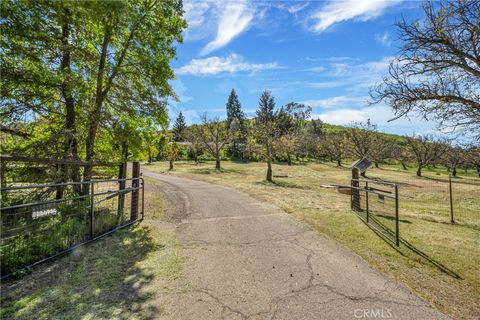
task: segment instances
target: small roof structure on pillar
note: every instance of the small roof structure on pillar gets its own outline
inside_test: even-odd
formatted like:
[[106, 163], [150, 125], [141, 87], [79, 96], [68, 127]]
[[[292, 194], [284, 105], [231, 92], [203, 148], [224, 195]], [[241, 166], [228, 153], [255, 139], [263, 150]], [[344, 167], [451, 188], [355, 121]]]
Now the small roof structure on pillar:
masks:
[[358, 160], [353, 163], [350, 167], [350, 168], [354, 169], [354, 168], [358, 170], [360, 173], [364, 173], [372, 164], [372, 162], [366, 158], [365, 157], [363, 158]]

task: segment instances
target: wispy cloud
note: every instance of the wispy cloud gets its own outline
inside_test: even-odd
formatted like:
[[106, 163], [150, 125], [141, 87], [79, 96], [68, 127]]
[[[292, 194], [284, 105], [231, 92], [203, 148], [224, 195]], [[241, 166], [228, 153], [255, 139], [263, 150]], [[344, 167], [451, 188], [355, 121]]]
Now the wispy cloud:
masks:
[[386, 47], [390, 47], [392, 43], [392, 38], [391, 40], [389, 33], [387, 32], [385, 32], [381, 34], [376, 34], [375, 36], [375, 40], [381, 44]]
[[255, 10], [253, 6], [251, 6], [245, 1], [240, 1], [236, 2], [230, 2], [222, 3], [223, 5], [218, 8], [218, 24], [215, 38], [210, 42], [201, 50], [200, 54], [205, 55], [226, 45], [247, 29], [253, 20]]
[[184, 17], [186, 19], [188, 26], [184, 33], [184, 37], [185, 41], [193, 41], [203, 39], [207, 37], [212, 34], [215, 30], [216, 24], [216, 19], [213, 18], [216, 16], [214, 3], [197, 1], [193, 2], [189, 1], [184, 1], [183, 8], [185, 12]]
[[353, 19], [362, 21], [366, 21], [376, 17], [382, 14], [386, 8], [394, 5], [400, 2], [400, 0], [343, 0], [345, 1], [330, 0], [318, 10], [312, 13], [311, 17], [315, 22], [312, 28], [314, 31], [319, 33], [325, 31], [333, 25], [337, 23]]
[[308, 87], [313, 88], [319, 89], [326, 88], [333, 88], [338, 87], [342, 85], [342, 83], [338, 81], [326, 81], [322, 82], [312, 82], [307, 84]]
[[328, 98], [322, 99], [310, 100], [302, 101], [303, 104], [309, 105], [313, 107], [328, 108], [348, 107], [353, 105], [356, 106], [366, 105], [367, 97], [356, 97], [338, 96], [335, 97]]
[[247, 62], [243, 57], [237, 54], [230, 54], [229, 56], [223, 57], [214, 56], [202, 59], [193, 59], [187, 64], [176, 70], [176, 73], [180, 75], [193, 75], [200, 76], [213, 75], [223, 73], [229, 73], [231, 74], [239, 72], [253, 72], [270, 69], [278, 68], [277, 63], [268, 63], [264, 64], [252, 63]]

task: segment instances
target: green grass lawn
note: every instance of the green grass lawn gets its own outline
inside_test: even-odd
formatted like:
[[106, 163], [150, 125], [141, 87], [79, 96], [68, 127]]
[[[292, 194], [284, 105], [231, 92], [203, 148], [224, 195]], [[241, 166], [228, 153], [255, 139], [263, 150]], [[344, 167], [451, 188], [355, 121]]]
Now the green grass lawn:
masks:
[[1, 310], [0, 319], [146, 319], [164, 315], [164, 310], [159, 298], [164, 292], [184, 290], [175, 280], [181, 277], [183, 257], [179, 256], [179, 245], [175, 239], [174, 227], [162, 223], [162, 204], [158, 194], [160, 186], [156, 180], [147, 178], [145, 191], [146, 217], [145, 221], [133, 227], [119, 231], [96, 242], [81, 247], [71, 254], [48, 264], [40, 266], [31, 273], [19, 279], [12, 279], [2, 283]]
[[[369, 170], [367, 175], [371, 178], [400, 182], [400, 234], [411, 246], [401, 245], [399, 251], [389, 245], [369, 229], [350, 209], [350, 196], [338, 193], [331, 189], [322, 188], [321, 184], [350, 184], [350, 171], [346, 168], [338, 168], [329, 163], [303, 163], [290, 166], [279, 164], [274, 165], [274, 175], [289, 176], [285, 178], [274, 178], [275, 184], [264, 182], [266, 167], [265, 163], [240, 163], [224, 161], [222, 172], [215, 171], [213, 161], [196, 165], [190, 162], [176, 162], [174, 171], [167, 171], [169, 165], [163, 161], [147, 166], [149, 170], [202, 180], [235, 188], [274, 205], [311, 225], [319, 231], [349, 248], [387, 276], [407, 286], [441, 310], [457, 319], [472, 319], [480, 314], [480, 274], [477, 269], [480, 264], [480, 204], [479, 200], [480, 181], [472, 176], [457, 179], [467, 181], [472, 184], [459, 185], [456, 192], [459, 211], [458, 224], [449, 224], [449, 214], [445, 215], [443, 209], [450, 210], [444, 187], [449, 184], [437, 180], [448, 180], [448, 174], [444, 172], [438, 175], [436, 170], [425, 170], [425, 178], [417, 178], [413, 169], [406, 172], [393, 167]], [[466, 204], [459, 200], [467, 199]]]

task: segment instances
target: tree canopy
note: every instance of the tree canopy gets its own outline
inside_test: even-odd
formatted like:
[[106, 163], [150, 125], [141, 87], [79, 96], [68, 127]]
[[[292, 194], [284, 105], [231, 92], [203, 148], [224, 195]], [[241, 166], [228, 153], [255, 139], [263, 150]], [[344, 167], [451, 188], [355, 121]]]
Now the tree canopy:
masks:
[[17, 127], [20, 123], [31, 137], [24, 140], [26, 145], [42, 141], [48, 148], [23, 148], [31, 153], [44, 153], [50, 157], [81, 158], [88, 160], [104, 158], [111, 161], [116, 142], [132, 137], [132, 131], [145, 132], [140, 127], [156, 131], [158, 126], [165, 126], [168, 122], [166, 107], [167, 97], [177, 98], [168, 82], [175, 77], [169, 63], [176, 54], [175, 45], [182, 40], [181, 32], [186, 26], [183, 16], [182, 0], [106, 1], [25, 1], [7, 0], [1, 2], [1, 19], [0, 23], [2, 54], [1, 104], [0, 119], [3, 125]]
[[480, 1], [450, 0], [452, 1], [428, 1], [424, 3], [425, 20], [409, 22], [404, 19], [396, 24], [403, 44], [400, 50], [400, 55], [391, 63], [388, 76], [379, 84], [372, 89], [371, 94], [373, 104], [383, 101], [391, 105], [398, 118], [414, 112], [420, 113], [424, 118], [436, 120], [442, 128], [466, 129], [476, 133], [476, 138], [480, 139]]

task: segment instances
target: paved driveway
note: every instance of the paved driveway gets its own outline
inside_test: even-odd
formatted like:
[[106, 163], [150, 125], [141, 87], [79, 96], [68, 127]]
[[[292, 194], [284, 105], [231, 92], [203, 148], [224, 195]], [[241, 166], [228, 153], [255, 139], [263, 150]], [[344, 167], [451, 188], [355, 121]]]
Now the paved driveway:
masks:
[[179, 240], [183, 245], [183, 253], [188, 257], [185, 267], [186, 279], [190, 285], [186, 292], [173, 294], [163, 303], [168, 306], [165, 318], [184, 319], [369, 319], [448, 319], [444, 315], [430, 307], [428, 303], [411, 293], [408, 289], [393, 282], [368, 266], [366, 262], [348, 250], [270, 205], [260, 202], [241, 192], [229, 188], [172, 176], [148, 172], [143, 175], [163, 181], [167, 213], [175, 224]]

